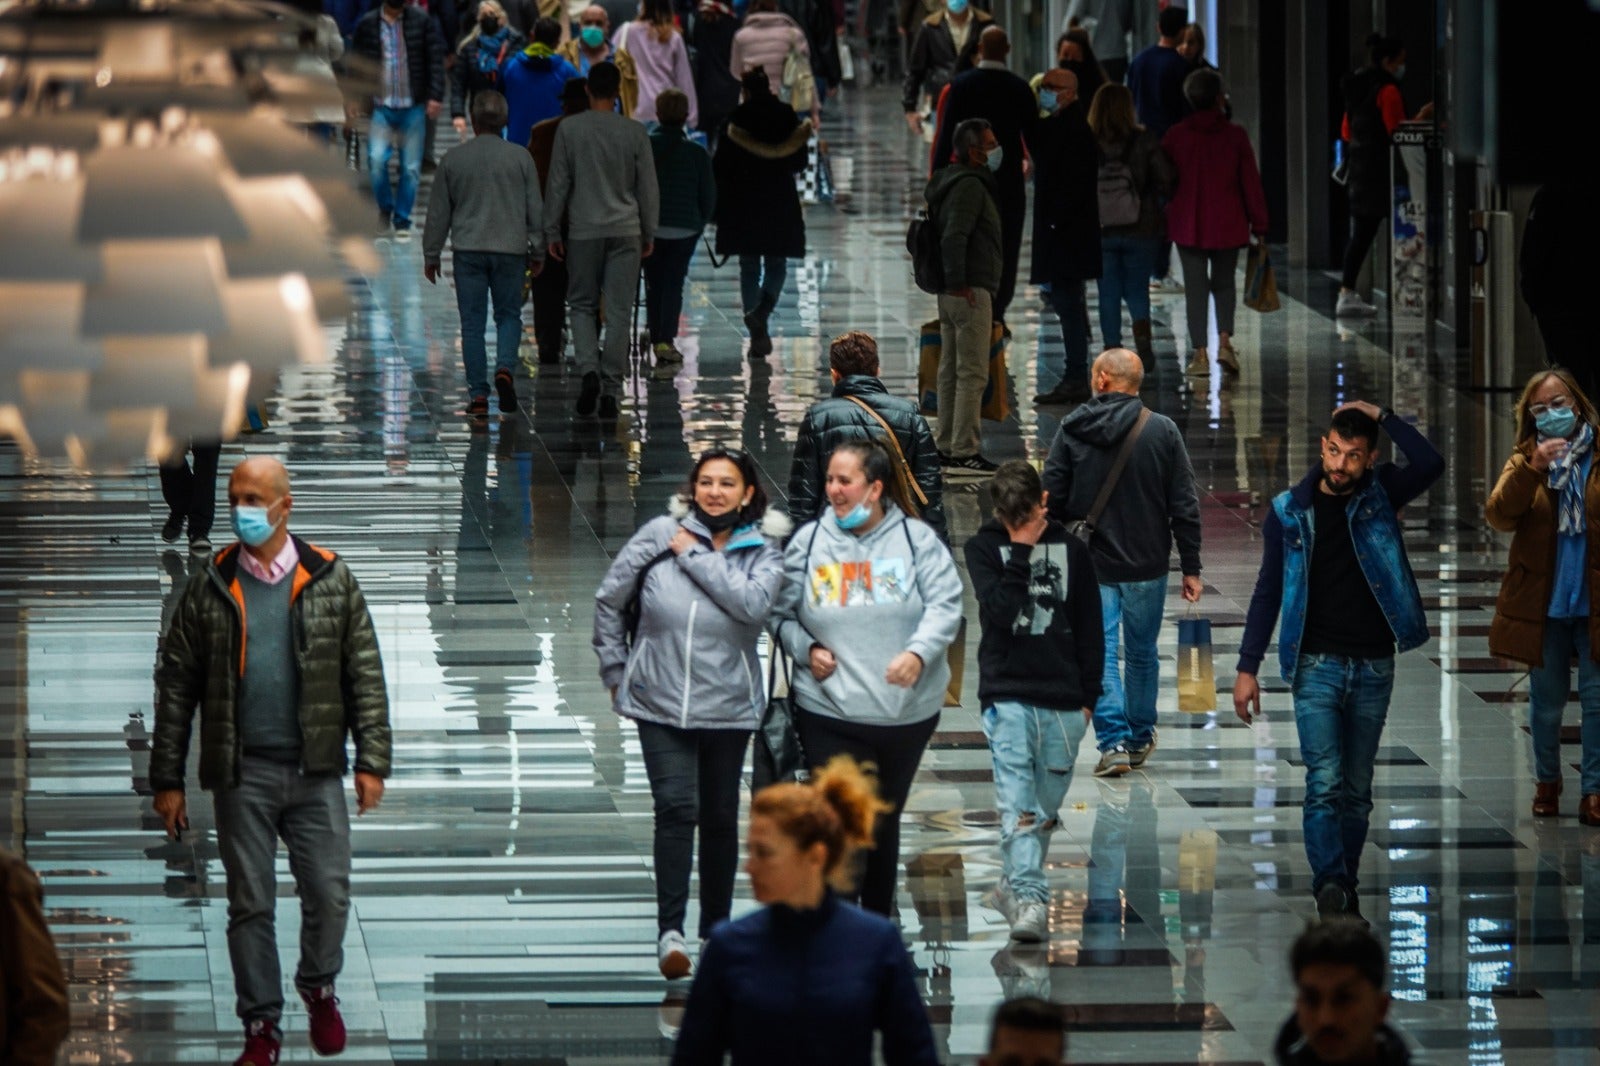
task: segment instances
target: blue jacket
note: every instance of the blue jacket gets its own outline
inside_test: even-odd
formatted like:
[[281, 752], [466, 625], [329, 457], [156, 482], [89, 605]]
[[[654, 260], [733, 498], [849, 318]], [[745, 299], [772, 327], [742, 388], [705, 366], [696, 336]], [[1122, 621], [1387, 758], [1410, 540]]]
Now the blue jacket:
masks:
[[[1420, 594], [1405, 551], [1396, 511], [1425, 491], [1444, 472], [1444, 458], [1413, 426], [1393, 414], [1383, 420], [1382, 428], [1409, 463], [1403, 468], [1389, 461], [1372, 467], [1352, 492], [1346, 512], [1358, 561], [1373, 593], [1390, 624], [1399, 652], [1423, 645], [1430, 636]], [[1283, 626], [1279, 635], [1280, 672], [1286, 682], [1293, 683], [1305, 621], [1313, 540], [1313, 501], [1322, 472], [1320, 463], [1297, 486], [1277, 496], [1263, 526], [1263, 559], [1247, 615], [1237, 671], [1256, 675], [1281, 610]]]
[[916, 987], [910, 960], [895, 926], [886, 919], [839, 901], [830, 891], [816, 911], [799, 911], [777, 904], [717, 927], [704, 948], [672, 1059], [673, 1066], [720, 1066], [731, 1051], [733, 1066], [870, 1066], [875, 1030], [883, 1033], [883, 1057], [887, 1066], [936, 1066], [938, 1059], [927, 1012]]
[[524, 49], [507, 58], [501, 69], [502, 89], [508, 101], [509, 115], [506, 128], [506, 140], [521, 147], [528, 146], [531, 129], [536, 123], [561, 115], [561, 98], [566, 81], [580, 76], [576, 69], [561, 56], [531, 57]]

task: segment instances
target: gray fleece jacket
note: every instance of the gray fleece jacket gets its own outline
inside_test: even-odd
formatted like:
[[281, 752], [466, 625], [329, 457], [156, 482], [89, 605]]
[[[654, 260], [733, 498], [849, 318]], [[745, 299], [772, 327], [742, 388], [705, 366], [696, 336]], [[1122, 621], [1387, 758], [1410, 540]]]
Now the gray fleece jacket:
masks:
[[438, 264], [448, 233], [455, 251], [488, 252], [532, 256], [537, 259], [544, 258], [544, 217], [537, 173], [528, 150], [506, 142], [499, 135], [483, 134], [445, 152], [434, 177], [423, 238], [425, 262]]
[[549, 242], [561, 241], [564, 222], [567, 240], [589, 240], [619, 237], [639, 237], [646, 245], [653, 241], [659, 218], [659, 190], [650, 140], [642, 124], [609, 111], [590, 111], [565, 118], [557, 128], [545, 193], [545, 230]]
[[[723, 549], [712, 549], [710, 532], [690, 514], [686, 501], [675, 497], [670, 513], [647, 522], [617, 555], [596, 593], [593, 640], [604, 685], [616, 689], [614, 710], [627, 718], [684, 728], [755, 730], [765, 705], [763, 675], [755, 647], [782, 580], [782, 555], [775, 543], [793, 527], [782, 511], [770, 510], [760, 524], [736, 529]], [[639, 624], [633, 648], [628, 650], [622, 609], [632, 595], [642, 569], [664, 551], [681, 526], [696, 535], [702, 543], [680, 555], [668, 554], [646, 573], [641, 587]]]
[[[924, 721], [940, 712], [950, 675], [945, 651], [957, 635], [962, 616], [962, 583], [949, 550], [927, 524], [910, 518], [889, 502], [883, 522], [862, 536], [841, 529], [831, 508], [796, 532], [785, 552], [783, 587], [773, 611], [773, 631], [795, 663], [791, 690], [799, 708], [826, 716], [872, 725], [900, 725]], [[890, 661], [903, 650], [915, 653], [924, 663], [918, 682], [909, 689], [894, 686], [884, 678]], [[831, 650], [838, 667], [824, 682], [815, 681], [809, 669], [810, 648], [815, 643]]]

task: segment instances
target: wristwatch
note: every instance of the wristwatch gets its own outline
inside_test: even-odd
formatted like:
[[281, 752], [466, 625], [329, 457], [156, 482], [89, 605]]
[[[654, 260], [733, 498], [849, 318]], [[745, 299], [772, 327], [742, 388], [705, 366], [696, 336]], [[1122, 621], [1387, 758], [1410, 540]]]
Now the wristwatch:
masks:
[[1380, 412], [1378, 421], [1381, 423], [1391, 417], [1395, 415], [1394, 410], [1390, 407], [1385, 406], [1380, 408]]

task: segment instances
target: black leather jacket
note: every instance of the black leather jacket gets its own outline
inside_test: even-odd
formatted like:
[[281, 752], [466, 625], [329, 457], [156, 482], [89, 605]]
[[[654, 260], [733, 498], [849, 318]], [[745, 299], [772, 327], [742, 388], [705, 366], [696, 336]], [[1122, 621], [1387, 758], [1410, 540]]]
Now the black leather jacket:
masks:
[[857, 397], [872, 407], [891, 427], [910, 466], [913, 476], [929, 502], [920, 516], [947, 545], [949, 540], [942, 503], [942, 471], [932, 432], [914, 401], [890, 395], [879, 378], [867, 375], [854, 375], [843, 378], [834, 388], [832, 396], [811, 406], [799, 427], [788, 490], [788, 511], [797, 526], [814, 519], [825, 505], [824, 485], [828, 458], [836, 447], [848, 441], [883, 437], [882, 427], [847, 396]]

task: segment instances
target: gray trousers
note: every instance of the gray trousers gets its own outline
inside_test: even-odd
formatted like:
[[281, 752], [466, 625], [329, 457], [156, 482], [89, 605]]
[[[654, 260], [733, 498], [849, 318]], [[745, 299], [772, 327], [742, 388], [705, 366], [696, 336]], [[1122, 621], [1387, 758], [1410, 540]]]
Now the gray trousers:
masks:
[[[620, 396], [627, 371], [627, 359], [641, 263], [642, 241], [638, 236], [567, 241], [568, 301], [576, 367], [580, 375], [599, 371], [603, 395]], [[603, 350], [600, 343], [598, 317], [603, 299], [605, 314], [605, 334]]]
[[297, 766], [246, 756], [241, 761], [240, 786], [214, 793], [217, 838], [226, 878], [228, 905], [227, 945], [235, 978], [237, 1015], [247, 1024], [256, 1020], [279, 1021], [284, 1001], [274, 922], [276, 891], [275, 864], [279, 838], [286, 844], [290, 868], [302, 904], [301, 955], [295, 979], [296, 987], [311, 990], [330, 984], [343, 968], [343, 946], [349, 909], [351, 854], [349, 818], [341, 775], [304, 776]]
[[935, 439], [938, 451], [954, 458], [968, 458], [979, 454], [981, 445], [980, 412], [987, 379], [992, 320], [992, 296], [988, 291], [973, 289], [974, 303], [970, 305], [964, 297], [940, 294], [937, 299], [941, 331], [941, 350], [937, 381], [938, 424]]
[[1183, 278], [1188, 326], [1191, 348], [1208, 347], [1209, 304], [1215, 299], [1218, 333], [1233, 334], [1238, 290], [1235, 275], [1240, 249], [1206, 250], [1179, 246], [1178, 251]]

